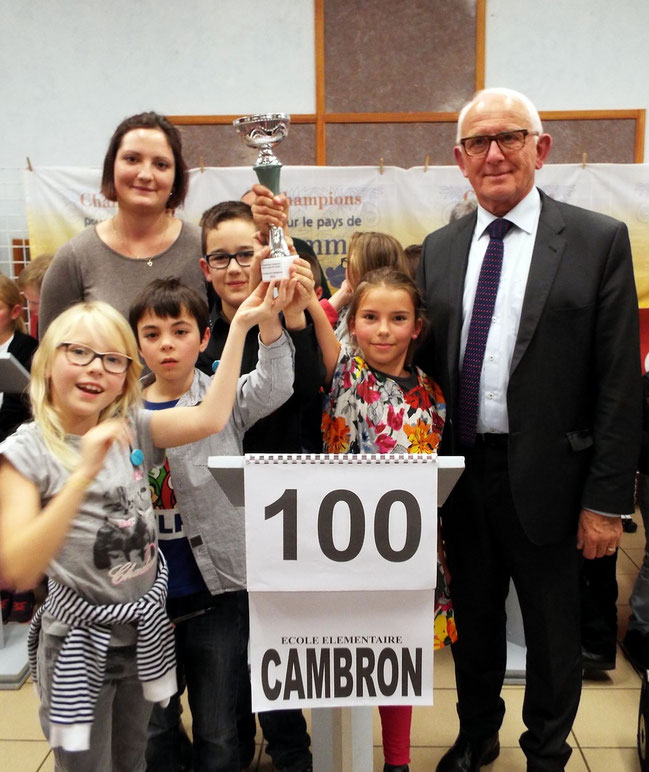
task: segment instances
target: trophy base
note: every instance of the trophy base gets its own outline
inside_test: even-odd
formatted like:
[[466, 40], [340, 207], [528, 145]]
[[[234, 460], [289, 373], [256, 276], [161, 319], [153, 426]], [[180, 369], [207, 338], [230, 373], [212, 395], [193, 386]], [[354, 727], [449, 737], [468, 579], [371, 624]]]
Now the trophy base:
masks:
[[290, 267], [294, 259], [295, 255], [289, 255], [280, 257], [270, 257], [261, 261], [261, 272], [262, 280], [266, 282], [276, 279], [290, 278]]

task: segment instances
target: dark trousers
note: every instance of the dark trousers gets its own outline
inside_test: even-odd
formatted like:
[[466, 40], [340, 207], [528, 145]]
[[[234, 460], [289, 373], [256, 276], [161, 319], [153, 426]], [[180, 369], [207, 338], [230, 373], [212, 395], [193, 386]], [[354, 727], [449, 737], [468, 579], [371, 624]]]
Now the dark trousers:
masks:
[[[310, 740], [302, 710], [297, 709], [260, 712], [258, 715], [259, 721], [267, 746], [267, 751], [276, 767], [283, 768], [311, 761]], [[244, 763], [253, 757], [255, 746], [256, 723], [251, 703], [251, 691], [247, 655], [241, 659], [239, 672], [238, 728], [241, 759]]]
[[617, 552], [594, 560], [583, 559], [580, 573], [581, 585], [581, 646], [588, 652], [606, 657], [615, 663], [616, 655], [617, 627], [617, 605], [618, 588], [616, 575]]
[[[294, 765], [302, 762], [306, 763], [311, 760], [310, 737], [306, 730], [306, 722], [300, 709], [261, 712], [258, 716], [263, 735], [267, 743], [266, 749], [276, 767], [282, 768]], [[239, 716], [239, 737], [241, 758], [245, 761], [252, 760], [255, 749], [255, 739], [256, 729], [255, 714], [248, 712]]]
[[[179, 684], [186, 683], [192, 717], [193, 747], [192, 769], [199, 772], [241, 772], [237, 726], [238, 670], [248, 642], [247, 598], [244, 590], [214, 596], [204, 593], [168, 600], [167, 609], [172, 620], [199, 610], [207, 612], [176, 623], [175, 630]], [[176, 772], [181, 768], [179, 734], [181, 687], [165, 709], [155, 706], [149, 726], [149, 741], [147, 747], [147, 769], [156, 772]]]
[[[474, 738], [485, 738], [499, 730], [506, 709], [500, 695], [506, 666], [506, 623], [505, 602], [511, 577], [515, 585], [521, 607], [527, 648], [526, 685], [522, 716], [528, 730], [519, 739], [527, 758], [529, 772], [562, 771], [572, 751], [566, 741], [578, 708], [581, 686], [579, 611], [579, 554], [576, 549], [576, 534], [551, 545], [539, 546], [530, 542], [522, 528], [513, 503], [509, 482], [506, 443], [496, 446], [480, 446], [467, 452], [465, 471], [457, 485], [450, 506], [443, 513], [443, 531], [451, 576], [451, 591], [459, 640], [453, 645], [461, 731]], [[561, 481], [548, 480], [548, 485], [556, 485]]]

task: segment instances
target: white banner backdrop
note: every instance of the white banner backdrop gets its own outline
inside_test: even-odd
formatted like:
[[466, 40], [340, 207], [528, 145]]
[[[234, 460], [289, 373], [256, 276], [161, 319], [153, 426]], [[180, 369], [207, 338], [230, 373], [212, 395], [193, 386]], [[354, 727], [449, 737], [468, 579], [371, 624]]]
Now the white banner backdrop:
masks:
[[[312, 243], [325, 268], [328, 280], [333, 287], [339, 286], [345, 274], [340, 261], [346, 252], [348, 239], [355, 230], [381, 230], [392, 234], [404, 244], [420, 243], [428, 233], [446, 223], [454, 206], [460, 201], [474, 197], [470, 187], [457, 167], [384, 168], [383, 173], [376, 167], [288, 167], [282, 170], [281, 186], [291, 201], [291, 233]], [[605, 213], [626, 222], [630, 230], [641, 306], [649, 306], [649, 164], [593, 164], [589, 165], [546, 165], [537, 174], [537, 182], [548, 194], [560, 200]], [[112, 215], [116, 206], [99, 194], [100, 170], [57, 167], [24, 172], [30, 242], [33, 256], [54, 250], [82, 228]], [[256, 181], [252, 169], [247, 167], [197, 169], [191, 170], [189, 194], [180, 216], [196, 223], [205, 209], [219, 201], [238, 198]]]

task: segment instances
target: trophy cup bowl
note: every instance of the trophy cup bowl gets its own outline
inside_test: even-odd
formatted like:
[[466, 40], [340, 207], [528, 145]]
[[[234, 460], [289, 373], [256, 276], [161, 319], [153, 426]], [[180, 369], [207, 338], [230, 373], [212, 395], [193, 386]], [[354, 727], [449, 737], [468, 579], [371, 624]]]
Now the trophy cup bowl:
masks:
[[[260, 183], [268, 188], [275, 194], [280, 193], [279, 186], [280, 172], [282, 165], [273, 152], [273, 146], [283, 140], [287, 135], [291, 117], [283, 112], [245, 116], [233, 121], [233, 126], [246, 145], [259, 150], [259, 155], [253, 168]], [[290, 254], [282, 228], [269, 225], [269, 234], [268, 238], [271, 255], [261, 263], [262, 280], [266, 281], [289, 277], [289, 269], [294, 256]]]
[[262, 114], [247, 116], [234, 120], [233, 124], [238, 134], [248, 146], [260, 150], [260, 154], [255, 165], [282, 165], [272, 152], [272, 146], [283, 140], [287, 135], [290, 122], [290, 115], [283, 113], [275, 113], [273, 114]]

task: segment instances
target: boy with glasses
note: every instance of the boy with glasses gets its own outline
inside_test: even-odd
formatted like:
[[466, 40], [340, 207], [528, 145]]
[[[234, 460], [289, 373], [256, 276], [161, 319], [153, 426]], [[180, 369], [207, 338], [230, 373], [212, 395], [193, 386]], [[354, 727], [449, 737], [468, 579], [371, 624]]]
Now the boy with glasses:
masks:
[[[217, 204], [204, 212], [201, 219], [203, 255], [201, 267], [209, 285], [211, 338], [196, 367], [210, 374], [221, 354], [233, 314], [250, 292], [248, 285], [254, 252], [253, 238], [257, 230], [250, 206], [240, 201], [228, 201]], [[243, 442], [244, 453], [298, 453], [302, 451], [301, 418], [303, 406], [318, 393], [325, 376], [321, 357], [314, 331], [301, 308], [289, 305], [283, 310], [284, 325], [295, 347], [295, 379], [293, 396], [272, 414], [258, 422], [246, 432]], [[283, 710], [259, 714], [259, 719], [275, 769], [284, 772], [307, 772], [312, 769], [309, 737], [301, 710]], [[239, 728], [242, 766], [254, 756], [255, 719], [251, 712], [247, 661], [242, 663], [242, 687]], [[244, 348], [241, 373], [249, 372], [256, 366], [258, 353], [257, 335], [254, 327], [248, 334]]]

